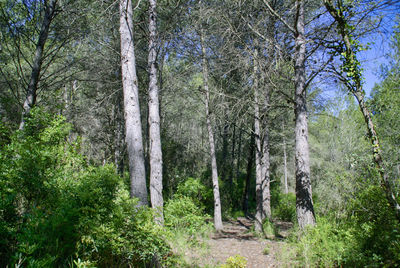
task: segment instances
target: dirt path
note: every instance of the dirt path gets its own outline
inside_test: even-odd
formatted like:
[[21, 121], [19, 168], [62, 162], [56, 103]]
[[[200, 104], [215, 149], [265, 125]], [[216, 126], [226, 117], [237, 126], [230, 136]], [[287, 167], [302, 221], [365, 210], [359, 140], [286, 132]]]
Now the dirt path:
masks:
[[[228, 257], [238, 254], [246, 258], [248, 268], [269, 267], [280, 267], [280, 265], [276, 255], [284, 242], [279, 239], [269, 240], [256, 237], [250, 230], [253, 223], [249, 220], [245, 218], [238, 218], [236, 221], [224, 222], [224, 230], [213, 235], [209, 242], [210, 249], [209, 254], [210, 261], [215, 265], [224, 263]], [[287, 231], [291, 226], [286, 223], [282, 223], [278, 222], [281, 232], [282, 237], [286, 235]]]

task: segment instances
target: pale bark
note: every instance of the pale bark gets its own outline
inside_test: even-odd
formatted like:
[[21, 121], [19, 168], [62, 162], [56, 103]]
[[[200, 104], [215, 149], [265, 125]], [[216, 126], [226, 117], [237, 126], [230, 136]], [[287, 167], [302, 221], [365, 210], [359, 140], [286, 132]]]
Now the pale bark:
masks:
[[306, 102], [306, 76], [305, 67], [306, 45], [305, 34], [304, 11], [304, 0], [296, 0], [295, 46], [295, 63], [294, 67], [295, 71], [295, 154], [296, 176], [296, 202], [297, 220], [301, 229], [308, 225], [315, 226], [315, 218], [312, 198], [312, 194], [310, 174], [309, 143], [308, 145], [308, 124]]
[[206, 51], [204, 41], [204, 34], [202, 28], [201, 31], [200, 36], [201, 40], [202, 58], [202, 62], [203, 82], [205, 95], [206, 121], [209, 139], [209, 145], [211, 161], [212, 175], [213, 190], [214, 198], [214, 226], [216, 230], [222, 230], [223, 228], [221, 212], [221, 207], [219, 187], [217, 165], [215, 150], [214, 136], [211, 123], [211, 115], [209, 105], [210, 99], [210, 95], [208, 83], [208, 69], [206, 55]]
[[157, 69], [156, 65], [157, 55], [157, 30], [156, 21], [157, 17], [156, 8], [156, 0], [150, 0], [149, 21], [149, 30], [150, 34], [149, 45], [148, 66], [149, 70], [149, 101], [148, 105], [149, 113], [149, 137], [150, 169], [150, 191], [151, 205], [156, 211], [156, 222], [160, 224], [164, 223], [163, 214], [163, 198], [162, 191], [163, 187], [162, 182], [162, 151], [161, 147], [160, 124], [159, 99], [159, 89], [157, 83]]
[[37, 91], [41, 69], [42, 64], [44, 56], [43, 55], [44, 47], [47, 40], [49, 31], [50, 25], [55, 16], [55, 12], [57, 3], [57, 0], [51, 0], [45, 7], [43, 22], [42, 23], [38, 41], [36, 45], [35, 55], [33, 59], [31, 75], [28, 86], [27, 90], [27, 94], [23, 106], [23, 110], [20, 124], [19, 129], [22, 130], [25, 124], [25, 118], [36, 103]]
[[262, 232], [262, 223], [264, 218], [263, 207], [263, 196], [262, 161], [261, 132], [260, 116], [259, 97], [258, 89], [259, 85], [258, 68], [258, 64], [257, 60], [258, 56], [258, 50], [257, 46], [254, 50], [253, 75], [253, 79], [254, 103], [254, 125], [255, 145], [256, 152], [255, 156], [256, 164], [256, 207], [255, 222], [254, 224], [256, 232]]
[[138, 80], [137, 79], [133, 35], [132, 8], [131, 0], [120, 0], [120, 27], [121, 49], [121, 60], [122, 78], [124, 101], [125, 133], [129, 162], [130, 180], [131, 186], [130, 193], [131, 197], [135, 197], [139, 198], [139, 206], [143, 206], [148, 204], [143, 149], [142, 130], [140, 113], [139, 100]]
[[262, 150], [262, 193], [263, 199], [262, 203], [263, 211], [263, 216], [269, 220], [273, 219], [272, 218], [271, 209], [270, 182], [270, 164], [269, 141], [269, 125], [268, 118], [269, 96], [269, 89], [268, 85], [265, 85], [265, 99], [264, 103], [266, 114], [264, 114], [263, 127], [263, 136], [262, 143], [263, 141]]

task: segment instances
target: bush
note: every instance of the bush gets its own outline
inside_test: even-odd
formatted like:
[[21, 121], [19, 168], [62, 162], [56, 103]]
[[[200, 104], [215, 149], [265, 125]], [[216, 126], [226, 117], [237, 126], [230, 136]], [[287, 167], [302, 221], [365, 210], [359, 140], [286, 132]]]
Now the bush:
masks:
[[156, 255], [161, 263], [166, 260], [170, 251], [164, 239], [162, 228], [153, 223], [153, 218], [150, 209], [136, 209], [136, 201], [129, 198], [128, 190], [112, 165], [108, 165], [97, 167], [88, 165], [83, 156], [78, 153], [79, 148], [77, 144], [66, 142], [70, 127], [62, 117], [49, 115], [34, 108], [26, 121], [25, 129], [13, 134], [0, 153], [0, 266], [48, 267], [70, 266], [75, 262], [81, 266], [87, 264], [103, 267], [126, 265], [136, 266], [153, 261]]
[[277, 201], [277, 205], [274, 206], [273, 212], [273, 216], [274, 218], [278, 218], [284, 221], [289, 221], [294, 223], [297, 221], [296, 216], [296, 196], [292, 193], [287, 193], [289, 194], [284, 194], [280, 195], [278, 200]]
[[178, 229], [183, 229], [190, 233], [197, 233], [203, 224], [204, 226], [207, 216], [190, 198], [186, 197], [178, 197], [168, 201], [164, 208], [165, 222], [165, 226], [169, 228]]
[[290, 239], [295, 248], [296, 259], [300, 264], [300, 266], [309, 267], [333, 267], [340, 266], [345, 261], [349, 248], [351, 248], [354, 243], [354, 238], [351, 231], [341, 228], [331, 220], [324, 218], [317, 218], [317, 226], [307, 228], [303, 231], [297, 230], [297, 232], [293, 232]]
[[198, 179], [190, 178], [178, 186], [177, 192], [172, 199], [167, 202], [164, 208], [165, 221], [165, 225], [167, 228], [184, 231], [190, 234], [196, 234], [206, 223], [206, 219], [210, 217], [204, 211], [204, 197], [207, 193], [206, 187]]
[[221, 268], [245, 268], [247, 265], [247, 260], [243, 257], [239, 255], [235, 255], [235, 256], [232, 257], [232, 256], [227, 259], [225, 264], [221, 265]]

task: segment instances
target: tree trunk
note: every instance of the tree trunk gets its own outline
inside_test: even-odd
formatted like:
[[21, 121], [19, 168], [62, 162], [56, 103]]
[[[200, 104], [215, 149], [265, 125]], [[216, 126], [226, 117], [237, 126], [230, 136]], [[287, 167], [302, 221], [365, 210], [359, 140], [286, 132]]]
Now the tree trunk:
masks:
[[123, 112], [123, 105], [122, 94], [118, 93], [118, 95], [116, 99], [116, 104], [114, 105], [115, 113], [115, 138], [114, 145], [115, 146], [114, 153], [114, 161], [117, 171], [121, 176], [123, 175], [124, 167], [124, 135]]
[[306, 76], [305, 67], [306, 45], [305, 35], [304, 14], [304, 0], [296, 0], [295, 49], [295, 63], [294, 67], [295, 73], [295, 153], [296, 179], [296, 202], [297, 220], [301, 229], [308, 225], [315, 226], [315, 218], [312, 197], [312, 193], [310, 175], [309, 144], [308, 143], [308, 128], [306, 102], [306, 90], [305, 86]]
[[240, 176], [240, 168], [241, 156], [242, 150], [241, 152], [242, 142], [242, 130], [240, 127], [239, 132], [239, 140], [238, 147], [237, 151], [238, 151], [236, 155], [237, 155], [236, 170], [236, 180], [238, 180]]
[[213, 192], [214, 196], [214, 226], [217, 231], [223, 229], [221, 210], [220, 196], [219, 187], [217, 167], [214, 138], [211, 122], [211, 116], [209, 106], [210, 96], [208, 84], [208, 69], [206, 55], [206, 51], [204, 41], [204, 36], [203, 29], [201, 29], [200, 38], [201, 38], [202, 60], [203, 79], [205, 95], [206, 120], [208, 132], [210, 152], [212, 171]]
[[225, 118], [225, 122], [223, 127], [222, 136], [222, 154], [219, 160], [219, 164], [218, 165], [220, 168], [221, 173], [220, 174], [221, 180], [225, 182], [227, 181], [227, 168], [228, 150], [229, 130], [228, 118], [226, 116]]
[[258, 60], [257, 62], [258, 54], [258, 49], [257, 44], [254, 50], [253, 74], [254, 106], [254, 127], [255, 145], [256, 153], [255, 151], [256, 169], [256, 202], [255, 227], [255, 232], [262, 232], [262, 223], [264, 218], [263, 203], [263, 194], [262, 163], [261, 131], [260, 120], [259, 95], [258, 90], [259, 85], [258, 68]]
[[378, 170], [381, 178], [381, 184], [386, 196], [388, 202], [393, 210], [394, 214], [400, 223], [400, 206], [397, 200], [389, 180], [389, 177], [386, 171], [382, 156], [381, 148], [378, 136], [375, 129], [370, 113], [366, 105], [364, 100], [364, 96], [361, 87], [361, 82], [360, 87], [353, 93], [357, 100], [367, 126], [368, 132], [369, 137], [373, 147], [373, 159]]
[[252, 174], [252, 170], [254, 158], [255, 139], [253, 134], [251, 135], [249, 153], [247, 164], [247, 168], [245, 184], [245, 188], [243, 198], [243, 211], [246, 217], [248, 214], [248, 206], [249, 196], [250, 186]]
[[[385, 193], [388, 202], [398, 222], [400, 222], [400, 207], [393, 190], [386, 171], [382, 156], [381, 148], [378, 136], [368, 108], [365, 103], [364, 98], [364, 91], [362, 87], [362, 74], [358, 64], [355, 52], [354, 52], [351, 40], [351, 35], [348, 29], [348, 23], [345, 19], [345, 15], [343, 13], [343, 7], [340, 1], [338, 4], [338, 9], [335, 8], [333, 0], [325, 0], [324, 4], [330, 14], [338, 24], [337, 28], [343, 42], [346, 51], [340, 51], [344, 57], [344, 65], [347, 65], [352, 71], [351, 79], [353, 83], [346, 83], [348, 90], [356, 97], [367, 127], [369, 137], [373, 147], [373, 159], [380, 176], [381, 186]], [[346, 75], [350, 76], [349, 73]]]
[[286, 147], [285, 130], [285, 126], [283, 121], [283, 149], [284, 171], [284, 193], [287, 194], [288, 194], [288, 182], [287, 165], [287, 156]]
[[284, 193], [287, 194], [288, 194], [288, 183], [287, 166], [287, 159], [286, 146], [286, 142], [284, 137], [283, 145], [284, 161]]
[[157, 49], [157, 30], [156, 21], [157, 17], [156, 8], [156, 0], [150, 0], [149, 21], [149, 30], [150, 34], [149, 45], [148, 66], [149, 70], [149, 137], [150, 155], [150, 191], [151, 205], [156, 211], [156, 222], [162, 225], [164, 221], [163, 218], [162, 171], [162, 151], [161, 146], [160, 125], [159, 102], [159, 91], [157, 83], [157, 70], [156, 66], [157, 54], [156, 47]]
[[272, 220], [271, 209], [270, 184], [270, 165], [269, 142], [269, 124], [268, 120], [269, 98], [269, 90], [268, 85], [265, 85], [265, 99], [264, 104], [266, 112], [263, 116], [264, 118], [263, 122], [262, 155], [262, 193], [263, 199], [262, 203], [263, 211], [264, 218], [268, 218], [268, 220]]
[[43, 60], [43, 53], [45, 44], [48, 36], [50, 25], [55, 16], [55, 12], [57, 0], [51, 0], [45, 7], [43, 22], [42, 23], [38, 41], [36, 45], [35, 55], [34, 55], [30, 80], [28, 85], [26, 98], [23, 105], [23, 109], [19, 129], [22, 130], [25, 124], [25, 118], [36, 103], [37, 92], [37, 88], [39, 80], [41, 68]]
[[137, 79], [133, 35], [132, 8], [131, 0], [120, 0], [120, 27], [121, 49], [121, 60], [122, 78], [124, 101], [125, 133], [129, 162], [130, 180], [131, 186], [130, 193], [131, 197], [135, 197], [139, 198], [139, 206], [143, 206], [148, 204], [143, 149], [142, 130], [140, 113], [139, 100], [138, 80]]

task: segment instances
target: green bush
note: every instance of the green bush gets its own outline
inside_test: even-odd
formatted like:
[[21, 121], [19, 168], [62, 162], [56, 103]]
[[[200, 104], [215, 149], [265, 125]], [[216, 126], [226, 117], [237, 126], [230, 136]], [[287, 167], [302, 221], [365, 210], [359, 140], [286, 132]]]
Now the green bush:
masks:
[[82, 265], [86, 263], [102, 267], [125, 265], [137, 266], [154, 261], [155, 256], [162, 262], [166, 261], [170, 251], [164, 239], [162, 228], [153, 223], [152, 210], [136, 208], [136, 201], [129, 198], [128, 190], [113, 166], [108, 165], [97, 167], [88, 165], [83, 156], [78, 153], [79, 149], [78, 144], [70, 143], [67, 138], [70, 128], [62, 117], [49, 115], [34, 108], [26, 121], [25, 129], [12, 134], [0, 152], [0, 267], [19, 265], [25, 267], [56, 267], [73, 265], [74, 262]]
[[203, 210], [211, 205], [213, 208], [213, 196], [212, 189], [206, 187], [199, 179], [190, 177], [186, 180], [178, 185], [176, 193], [174, 194], [174, 198], [187, 197], [191, 199], [194, 204], [198, 207]]
[[280, 195], [276, 205], [275, 205], [273, 210], [272, 210], [274, 218], [278, 218], [284, 221], [289, 221], [294, 223], [297, 221], [296, 218], [296, 197], [293, 193], [290, 193], [286, 194], [282, 194]]
[[291, 234], [290, 241], [294, 244], [296, 261], [303, 267], [334, 267], [339, 266], [344, 263], [345, 260], [350, 248], [354, 245], [354, 240], [353, 233], [349, 230], [341, 228], [332, 220], [324, 218], [317, 218], [317, 226], [307, 228], [302, 231], [298, 230]]
[[201, 227], [205, 224], [207, 216], [203, 211], [203, 210], [196, 205], [191, 198], [187, 197], [177, 197], [168, 201], [164, 208], [165, 222], [165, 226], [169, 228], [178, 229], [184, 230], [192, 234], [198, 232]]
[[352, 228], [356, 243], [352, 252], [346, 262], [349, 265], [362, 265], [389, 266], [394, 266], [400, 262], [400, 225], [394, 216], [391, 208], [387, 202], [385, 195], [379, 184], [371, 184], [358, 193], [355, 199], [349, 202], [348, 213], [352, 215], [347, 223], [348, 228]]
[[219, 267], [224, 268], [245, 268], [247, 265], [247, 261], [245, 257], [238, 255], [234, 255], [236, 256], [232, 256], [227, 259], [225, 264], [223, 264]]

